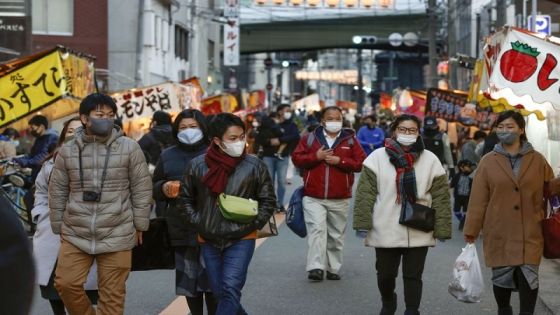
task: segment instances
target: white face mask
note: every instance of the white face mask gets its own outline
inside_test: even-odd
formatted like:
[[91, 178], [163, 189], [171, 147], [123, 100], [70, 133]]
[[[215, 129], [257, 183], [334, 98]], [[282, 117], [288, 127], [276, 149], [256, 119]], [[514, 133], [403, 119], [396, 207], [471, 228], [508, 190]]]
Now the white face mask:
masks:
[[223, 147], [225, 148], [222, 148], [224, 152], [232, 157], [238, 157], [242, 155], [245, 149], [246, 143], [246, 141], [242, 140], [235, 142], [226, 142], [222, 141]]
[[325, 128], [328, 132], [335, 133], [339, 132], [342, 128], [342, 122], [340, 121], [328, 121], [330, 122], [325, 122]]
[[179, 132], [177, 135], [179, 141], [184, 144], [194, 144], [198, 142], [203, 138], [203, 134], [200, 128], [188, 128]]
[[408, 146], [414, 144], [417, 140], [418, 135], [411, 135], [401, 134], [397, 134], [397, 142], [398, 142], [403, 145]]
[[252, 126], [256, 128], [256, 127], [260, 126], [259, 125], [258, 121], [253, 121], [252, 124]]
[[289, 120], [292, 116], [292, 113], [290, 112], [285, 112], [284, 114], [284, 118], [285, 120]]

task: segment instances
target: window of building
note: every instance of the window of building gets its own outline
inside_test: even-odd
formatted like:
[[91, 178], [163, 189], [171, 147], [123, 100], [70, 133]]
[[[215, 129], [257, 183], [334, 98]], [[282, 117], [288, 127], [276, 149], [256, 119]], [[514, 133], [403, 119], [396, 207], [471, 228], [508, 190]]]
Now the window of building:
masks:
[[208, 40], [208, 64], [210, 68], [213, 68], [214, 64], [215, 43], [213, 40], [212, 40]]
[[175, 53], [176, 57], [180, 58], [186, 61], [188, 61], [188, 56], [189, 34], [187, 30], [176, 24], [175, 29]]
[[73, 35], [74, 8], [74, 0], [32, 0], [32, 26], [33, 34], [65, 35]]

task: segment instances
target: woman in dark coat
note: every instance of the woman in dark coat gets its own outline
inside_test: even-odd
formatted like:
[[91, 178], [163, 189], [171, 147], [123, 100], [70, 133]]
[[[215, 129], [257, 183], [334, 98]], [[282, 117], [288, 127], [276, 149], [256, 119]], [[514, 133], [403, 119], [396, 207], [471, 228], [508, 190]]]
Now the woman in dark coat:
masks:
[[172, 245], [175, 251], [176, 275], [176, 295], [185, 295], [190, 310], [193, 315], [203, 314], [204, 296], [209, 314], [215, 314], [216, 303], [209, 287], [205, 269], [201, 260], [200, 251], [195, 231], [190, 228], [182, 217], [176, 202], [180, 183], [187, 165], [193, 158], [206, 152], [209, 143], [207, 135], [207, 128], [206, 119], [200, 111], [188, 109], [179, 113], [172, 126], [172, 133], [178, 144], [163, 151], [155, 168], [153, 179], [153, 195], [157, 201], [167, 202], [164, 212], [167, 222]]

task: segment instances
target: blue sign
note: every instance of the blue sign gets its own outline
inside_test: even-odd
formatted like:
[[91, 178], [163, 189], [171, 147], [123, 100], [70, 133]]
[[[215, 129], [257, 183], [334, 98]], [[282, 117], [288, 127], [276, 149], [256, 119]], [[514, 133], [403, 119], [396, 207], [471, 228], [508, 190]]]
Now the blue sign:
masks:
[[[535, 32], [550, 36], [552, 32], [551, 29], [551, 16], [549, 15], [537, 15], [536, 18], [535, 30], [532, 30]], [[528, 29], [531, 29], [532, 25], [532, 17], [530, 14], [528, 17]]]

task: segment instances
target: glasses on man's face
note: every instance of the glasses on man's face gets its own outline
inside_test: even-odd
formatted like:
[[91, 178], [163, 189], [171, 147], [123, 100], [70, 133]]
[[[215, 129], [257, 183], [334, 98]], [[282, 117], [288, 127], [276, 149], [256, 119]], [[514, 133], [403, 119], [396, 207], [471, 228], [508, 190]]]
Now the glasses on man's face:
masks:
[[396, 129], [399, 133], [406, 134], [416, 134], [418, 132], [418, 128], [415, 128], [397, 127], [397, 129]]

